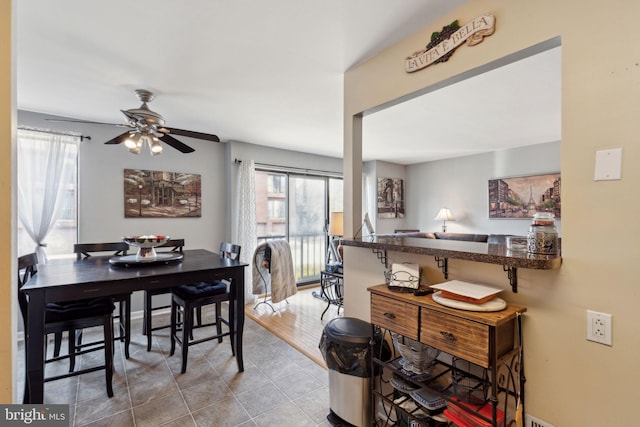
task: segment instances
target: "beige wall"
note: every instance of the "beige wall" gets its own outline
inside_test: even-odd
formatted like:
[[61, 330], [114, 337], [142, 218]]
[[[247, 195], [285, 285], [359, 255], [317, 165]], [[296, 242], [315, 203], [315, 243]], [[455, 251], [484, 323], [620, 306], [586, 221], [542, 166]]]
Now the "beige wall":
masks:
[[[555, 37], [562, 38], [562, 117], [561, 170], [563, 182], [563, 267], [556, 271], [519, 270], [519, 293], [511, 293], [502, 267], [450, 261], [450, 278], [474, 279], [503, 287], [505, 300], [528, 306], [525, 324], [526, 411], [557, 426], [635, 426], [637, 386], [640, 374], [636, 360], [640, 350], [640, 329], [637, 325], [640, 284], [637, 279], [640, 246], [633, 237], [639, 205], [636, 189], [640, 183], [638, 161], [640, 146], [640, 28], [637, 24], [640, 2], [620, 1], [605, 3], [593, 1], [571, 2], [541, 1], [473, 0], [453, 13], [345, 74], [345, 159], [357, 158], [345, 164], [346, 183], [356, 182], [351, 191], [353, 200], [345, 204], [346, 214], [358, 226], [358, 215], [347, 209], [359, 206], [359, 170], [348, 167], [358, 161], [360, 141], [353, 139], [352, 117], [364, 111]], [[496, 32], [478, 46], [461, 46], [449, 61], [411, 74], [404, 73], [402, 58], [426, 45], [431, 33], [457, 19], [462, 24], [488, 11], [496, 16]], [[377, 267], [373, 269], [362, 266], [380, 264], [370, 252], [356, 248], [345, 248], [345, 314], [369, 318], [366, 286], [382, 280]], [[595, 150], [616, 147], [623, 149], [622, 181], [593, 182]], [[586, 341], [586, 309], [611, 313], [613, 317], [613, 347]], [[419, 262], [428, 269], [436, 269], [432, 259], [422, 258]]]
[[13, 259], [12, 252], [13, 243], [12, 231], [13, 217], [12, 177], [13, 141], [15, 125], [15, 90], [13, 86], [13, 70], [15, 66], [12, 61], [13, 41], [11, 26], [12, 14], [11, 0], [0, 1], [0, 55], [3, 59], [0, 64], [0, 194], [5, 195], [0, 206], [0, 299], [3, 303], [0, 315], [0, 403], [12, 403], [14, 371], [13, 358], [16, 340], [14, 333], [12, 310], [12, 303], [15, 299], [14, 285], [15, 281], [12, 272]]

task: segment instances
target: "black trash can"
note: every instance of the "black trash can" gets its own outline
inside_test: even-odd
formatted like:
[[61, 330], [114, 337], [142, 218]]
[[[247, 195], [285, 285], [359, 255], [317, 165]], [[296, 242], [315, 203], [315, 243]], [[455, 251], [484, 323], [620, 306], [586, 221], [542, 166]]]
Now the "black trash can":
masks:
[[[332, 425], [345, 425], [341, 420], [356, 426], [371, 426], [371, 399], [370, 388], [372, 377], [371, 355], [372, 349], [370, 344], [372, 329], [370, 323], [356, 318], [340, 317], [332, 320], [326, 324], [320, 342], [319, 347], [329, 371], [330, 414], [328, 418]], [[381, 333], [377, 332], [374, 337], [376, 344], [373, 348], [378, 348], [383, 343]]]

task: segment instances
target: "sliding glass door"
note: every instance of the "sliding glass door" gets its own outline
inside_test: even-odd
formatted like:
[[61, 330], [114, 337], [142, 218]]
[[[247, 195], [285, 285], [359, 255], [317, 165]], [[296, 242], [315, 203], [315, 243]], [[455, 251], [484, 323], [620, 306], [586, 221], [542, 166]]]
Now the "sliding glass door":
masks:
[[318, 177], [290, 176], [289, 183], [289, 241], [294, 259], [294, 265], [296, 269], [296, 277], [298, 281], [311, 280], [320, 277], [325, 251], [326, 197], [326, 179]]
[[259, 242], [272, 239], [283, 238], [289, 242], [291, 248], [297, 283], [302, 284], [319, 280], [320, 272], [324, 269], [327, 246], [327, 228], [329, 213], [333, 211], [342, 211], [342, 178], [298, 174], [291, 172], [256, 170], [257, 229]]

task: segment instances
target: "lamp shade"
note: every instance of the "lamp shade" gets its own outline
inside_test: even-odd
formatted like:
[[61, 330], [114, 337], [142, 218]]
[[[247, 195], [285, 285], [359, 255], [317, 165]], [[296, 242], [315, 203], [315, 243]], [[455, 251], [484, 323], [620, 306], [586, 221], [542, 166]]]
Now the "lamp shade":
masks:
[[330, 216], [329, 229], [329, 235], [336, 236], [343, 236], [343, 212], [331, 212]]
[[455, 219], [448, 208], [444, 207], [445, 208], [441, 208], [434, 220], [447, 221], [455, 221]]

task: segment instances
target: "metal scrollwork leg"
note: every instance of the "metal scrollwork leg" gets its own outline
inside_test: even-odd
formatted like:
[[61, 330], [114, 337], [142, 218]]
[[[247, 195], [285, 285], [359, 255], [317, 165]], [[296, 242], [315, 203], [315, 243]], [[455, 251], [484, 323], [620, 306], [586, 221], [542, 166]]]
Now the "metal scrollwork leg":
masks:
[[386, 250], [384, 250], [372, 249], [372, 251], [378, 258], [385, 267], [386, 269], [387, 265], [387, 254]]
[[510, 284], [514, 293], [517, 293], [517, 267], [510, 266], [503, 266], [503, 270], [507, 273]]
[[438, 267], [442, 270], [445, 279], [448, 279], [448, 258], [441, 258], [437, 256], [434, 257]]

